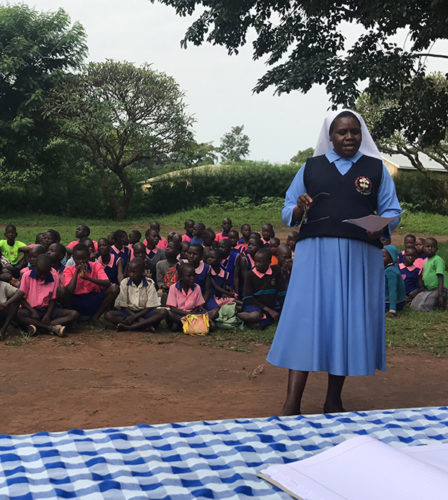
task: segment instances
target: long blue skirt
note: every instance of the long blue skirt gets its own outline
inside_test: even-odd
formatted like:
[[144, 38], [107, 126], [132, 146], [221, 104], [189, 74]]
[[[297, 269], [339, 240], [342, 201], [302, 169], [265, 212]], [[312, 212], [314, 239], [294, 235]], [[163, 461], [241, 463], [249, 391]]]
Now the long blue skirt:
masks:
[[271, 364], [290, 369], [305, 371], [325, 371], [335, 375], [357, 376], [374, 374], [376, 369], [385, 370], [385, 290], [383, 257], [380, 249], [362, 241], [338, 238], [310, 238], [299, 241], [296, 246], [295, 257], [289, 286], [275, 336], [267, 358]]

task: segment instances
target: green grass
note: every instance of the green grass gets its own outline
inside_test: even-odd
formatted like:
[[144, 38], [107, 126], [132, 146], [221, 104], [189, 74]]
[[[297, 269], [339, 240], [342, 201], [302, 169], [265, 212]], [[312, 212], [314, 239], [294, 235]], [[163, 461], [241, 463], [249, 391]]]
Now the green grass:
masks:
[[448, 216], [439, 214], [435, 214], [424, 212], [412, 212], [404, 211], [402, 217], [399, 227], [400, 230], [406, 233], [418, 233], [430, 236], [444, 235], [448, 235]]

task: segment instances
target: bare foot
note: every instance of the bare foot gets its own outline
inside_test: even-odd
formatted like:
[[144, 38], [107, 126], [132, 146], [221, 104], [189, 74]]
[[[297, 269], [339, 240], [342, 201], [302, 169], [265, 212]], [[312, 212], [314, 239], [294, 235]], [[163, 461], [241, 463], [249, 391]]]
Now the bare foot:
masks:
[[118, 323], [116, 329], [118, 331], [124, 331], [126, 330], [126, 326], [124, 324], [120, 323]]
[[337, 404], [330, 404], [326, 402], [324, 405], [323, 409], [323, 413], [327, 414], [328, 413], [339, 413], [346, 412], [341, 402]]

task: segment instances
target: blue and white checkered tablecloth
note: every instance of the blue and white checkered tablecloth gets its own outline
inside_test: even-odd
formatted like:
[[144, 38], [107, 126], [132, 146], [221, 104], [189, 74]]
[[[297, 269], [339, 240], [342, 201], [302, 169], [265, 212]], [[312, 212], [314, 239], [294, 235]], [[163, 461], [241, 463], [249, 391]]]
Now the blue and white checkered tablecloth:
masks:
[[342, 414], [194, 422], [89, 430], [79, 430], [18, 436], [0, 435], [0, 499], [108, 498], [113, 499], [180, 499], [203, 498], [236, 499], [248, 497], [281, 499], [291, 497], [256, 476], [257, 472], [268, 464], [285, 463], [307, 457], [356, 435], [368, 434], [396, 446], [429, 444], [448, 441], [448, 407], [433, 408], [356, 412]]

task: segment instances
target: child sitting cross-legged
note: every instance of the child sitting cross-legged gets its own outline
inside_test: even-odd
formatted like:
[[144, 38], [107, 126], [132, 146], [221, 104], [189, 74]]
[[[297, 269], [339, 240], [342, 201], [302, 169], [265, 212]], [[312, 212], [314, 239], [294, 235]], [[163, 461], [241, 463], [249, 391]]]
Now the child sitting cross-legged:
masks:
[[254, 267], [251, 271], [247, 273], [244, 285], [243, 309], [237, 316], [250, 328], [260, 328], [264, 329], [279, 318], [285, 295], [285, 284], [280, 270], [278, 266], [270, 266], [271, 256], [271, 251], [267, 248], [262, 248], [255, 253], [254, 262]]
[[22, 302], [22, 307], [18, 312], [18, 320], [20, 324], [30, 327], [30, 333], [35, 334], [37, 329], [61, 336], [65, 336], [65, 329], [66, 325], [75, 322], [79, 316], [77, 312], [73, 310], [63, 309], [56, 306], [56, 300], [59, 283], [59, 275], [51, 266], [51, 259], [49, 255], [42, 254], [38, 256], [36, 266], [24, 272], [21, 279], [20, 288], [24, 295], [24, 299]]
[[404, 282], [397, 264], [398, 254], [397, 248], [393, 245], [387, 245], [382, 249], [385, 272], [385, 298], [386, 302], [385, 307], [389, 317], [396, 317], [398, 311], [402, 310], [405, 304], [405, 299], [406, 295]]
[[437, 307], [444, 309], [446, 305], [447, 291], [447, 279], [445, 273], [445, 262], [440, 256], [436, 255], [438, 248], [438, 241], [434, 238], [426, 238], [424, 246], [424, 251], [427, 257], [422, 273], [419, 277], [419, 291], [410, 304], [413, 309], [426, 312], [434, 309]]
[[180, 251], [180, 243], [174, 240], [169, 242], [165, 251], [166, 259], [159, 261], [156, 266], [156, 273], [158, 289], [162, 300], [162, 304], [165, 306], [169, 287], [178, 281], [178, 277], [177, 266], [178, 262], [177, 257]]
[[120, 286], [120, 292], [115, 301], [115, 308], [120, 310], [109, 311], [105, 314], [105, 318], [116, 325], [119, 331], [126, 330], [130, 331], [143, 330], [148, 330], [154, 333], [156, 328], [162, 320], [166, 318], [168, 312], [164, 309], [159, 309], [160, 301], [153, 280], [145, 278], [144, 273], [144, 263], [142, 259], [135, 258], [129, 263], [128, 270], [128, 277], [122, 280]]
[[167, 307], [169, 307], [169, 311], [167, 320], [174, 331], [178, 330], [182, 328], [182, 323], [181, 318], [192, 313], [197, 314], [206, 312], [204, 306], [205, 302], [199, 285], [195, 283], [195, 274], [194, 267], [188, 263], [184, 263], [179, 266], [179, 281], [170, 287], [167, 300]]
[[101, 326], [99, 319], [103, 313], [111, 308], [119, 292], [118, 286], [110, 282], [102, 266], [99, 262], [89, 262], [89, 252], [88, 247], [82, 244], [78, 244], [73, 249], [73, 257], [75, 265], [66, 267], [64, 271], [64, 286], [61, 291], [61, 300], [68, 304], [80, 314], [81, 318], [86, 320], [91, 319], [96, 326]]

